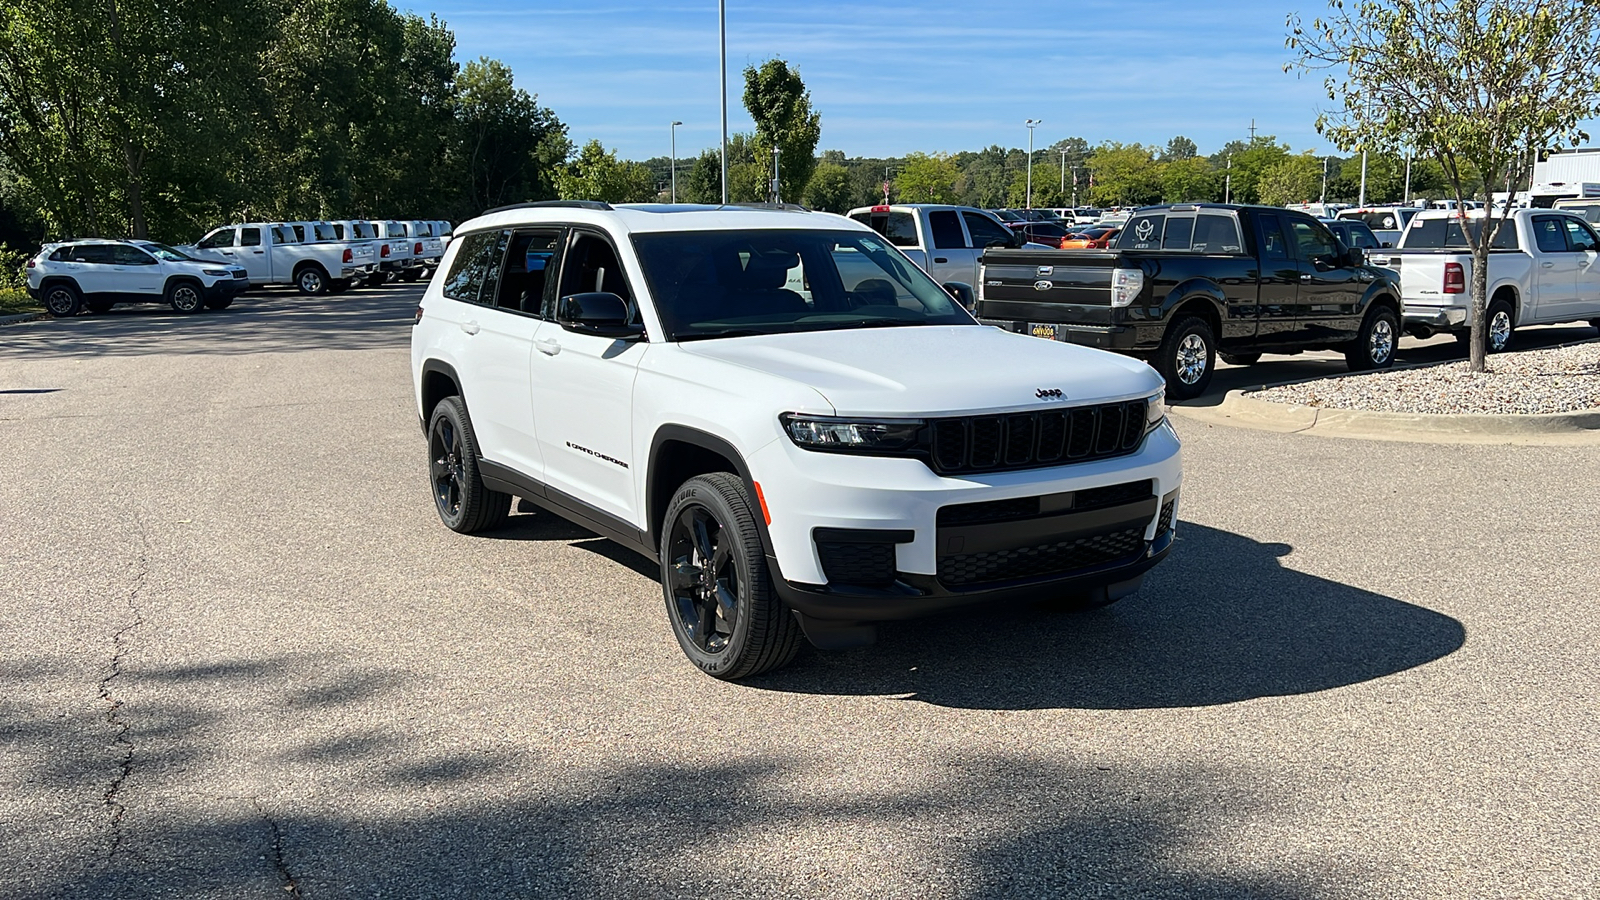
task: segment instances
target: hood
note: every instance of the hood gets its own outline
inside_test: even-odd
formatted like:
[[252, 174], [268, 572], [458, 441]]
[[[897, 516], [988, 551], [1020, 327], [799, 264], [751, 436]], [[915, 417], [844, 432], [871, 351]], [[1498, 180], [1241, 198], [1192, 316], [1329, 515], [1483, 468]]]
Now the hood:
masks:
[[[989, 411], [1029, 410], [1055, 404], [1070, 406], [1142, 396], [1157, 391], [1163, 380], [1143, 362], [1101, 351], [980, 326], [913, 326], [829, 331], [707, 340], [680, 344], [684, 351], [802, 383], [821, 393], [840, 415], [914, 416], [955, 415]], [[1062, 391], [1060, 399], [1040, 399], [1040, 391]]]

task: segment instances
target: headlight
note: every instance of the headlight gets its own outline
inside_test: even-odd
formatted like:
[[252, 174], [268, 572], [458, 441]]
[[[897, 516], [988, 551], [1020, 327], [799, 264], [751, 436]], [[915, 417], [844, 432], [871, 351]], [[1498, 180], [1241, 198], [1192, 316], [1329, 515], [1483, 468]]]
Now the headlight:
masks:
[[231, 275], [231, 271], [227, 269], [212, 269], [208, 268], [202, 270], [205, 275], [216, 277], [227, 277]]
[[1112, 275], [1112, 290], [1111, 307], [1129, 307], [1144, 289], [1144, 272], [1140, 269], [1114, 268]]
[[1147, 399], [1147, 410], [1146, 433], [1154, 430], [1165, 420], [1164, 393], [1164, 387]]
[[924, 421], [909, 419], [890, 420], [874, 419], [855, 419], [787, 413], [779, 417], [786, 432], [797, 446], [812, 450], [852, 453], [897, 453], [916, 449]]

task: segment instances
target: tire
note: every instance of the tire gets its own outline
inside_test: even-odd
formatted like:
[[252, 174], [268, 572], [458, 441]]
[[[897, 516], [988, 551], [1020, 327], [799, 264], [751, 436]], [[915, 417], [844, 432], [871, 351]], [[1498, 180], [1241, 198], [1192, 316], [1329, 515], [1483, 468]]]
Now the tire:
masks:
[[313, 296], [325, 293], [329, 286], [329, 280], [324, 272], [319, 266], [309, 265], [295, 273], [295, 283], [298, 290], [304, 295]]
[[801, 647], [802, 633], [797, 621], [774, 591], [750, 501], [742, 481], [728, 473], [713, 473], [692, 478], [677, 489], [665, 515], [660, 548], [661, 576], [668, 619], [681, 649], [693, 664], [707, 675], [724, 680], [734, 680], [770, 672], [791, 662]]
[[347, 292], [352, 286], [352, 279], [331, 279], [328, 284], [328, 292], [334, 294], [341, 294]]
[[465, 405], [459, 396], [450, 396], [439, 402], [431, 414], [428, 427], [430, 482], [437, 510], [444, 525], [457, 533], [472, 534], [495, 528], [504, 522], [510, 511], [511, 495], [490, 490], [483, 484], [478, 466], [479, 452]]
[[1600, 330], [1600, 319], [1595, 319], [1588, 321], [1590, 326]]
[[400, 276], [400, 280], [409, 283], [418, 281], [421, 276], [421, 270], [414, 268], [403, 271]]
[[1218, 355], [1223, 362], [1232, 365], [1243, 366], [1252, 365], [1259, 361], [1262, 355], [1261, 353], [1252, 352], [1240, 354], [1220, 353]]
[[222, 310], [228, 308], [232, 303], [234, 298], [230, 296], [213, 299], [209, 299], [205, 301], [206, 307], [211, 310]]
[[43, 292], [44, 306], [54, 318], [69, 318], [77, 315], [83, 310], [83, 298], [78, 289], [70, 283], [60, 282], [47, 287]]
[[1393, 310], [1385, 306], [1374, 306], [1367, 314], [1358, 333], [1357, 339], [1346, 347], [1344, 351], [1348, 368], [1352, 371], [1366, 371], [1392, 367], [1400, 333], [1398, 319]]
[[386, 283], [387, 277], [386, 273], [380, 272], [376, 272], [366, 278], [365, 282], [366, 286], [375, 288], [383, 286]]
[[89, 311], [94, 314], [103, 314], [110, 311], [115, 305], [114, 301], [96, 300], [87, 301], [86, 306]]
[[168, 286], [166, 294], [167, 302], [174, 312], [185, 315], [193, 314], [202, 311], [206, 306], [203, 291], [199, 285], [191, 281], [182, 280], [174, 282]]
[[1214, 373], [1215, 363], [1215, 340], [1207, 321], [1194, 316], [1186, 316], [1178, 319], [1170, 325], [1156, 353], [1154, 365], [1167, 381], [1167, 396], [1179, 400], [1191, 399], [1204, 393]]

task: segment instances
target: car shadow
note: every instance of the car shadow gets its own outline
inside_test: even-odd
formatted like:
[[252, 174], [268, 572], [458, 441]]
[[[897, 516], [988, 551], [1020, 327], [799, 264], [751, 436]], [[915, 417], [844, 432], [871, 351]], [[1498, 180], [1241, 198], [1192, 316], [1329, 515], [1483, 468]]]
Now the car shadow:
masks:
[[1037, 609], [972, 609], [944, 617], [879, 625], [879, 644], [859, 651], [804, 654], [792, 667], [744, 683], [762, 690], [815, 694], [894, 695], [945, 707], [1012, 710], [1050, 708], [1113, 709], [1197, 707], [1326, 690], [1382, 678], [1444, 657], [1463, 645], [1466, 629], [1455, 619], [1403, 601], [1287, 568], [1280, 561], [1292, 548], [1184, 522], [1173, 554], [1150, 573], [1139, 593], [1111, 607], [1083, 614], [1052, 613]]

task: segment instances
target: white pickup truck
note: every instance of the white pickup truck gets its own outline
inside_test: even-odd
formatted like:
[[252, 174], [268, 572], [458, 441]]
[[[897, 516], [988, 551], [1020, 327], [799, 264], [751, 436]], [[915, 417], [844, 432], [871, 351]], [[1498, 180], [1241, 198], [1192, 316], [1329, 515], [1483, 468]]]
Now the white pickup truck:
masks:
[[418, 246], [406, 222], [391, 220], [377, 220], [370, 223], [376, 231], [379, 251], [379, 270], [371, 281], [374, 285], [380, 284], [386, 279], [416, 281], [422, 270], [422, 262], [417, 251]]
[[210, 232], [193, 245], [179, 248], [183, 253], [199, 258], [240, 265], [248, 271], [251, 284], [293, 284], [304, 294], [312, 295], [348, 288], [352, 280], [369, 276], [376, 267], [375, 249], [370, 243], [332, 241], [300, 241], [291, 225], [284, 223], [245, 223], [221, 227]]
[[[1600, 328], [1600, 238], [1576, 212], [1551, 209], [1517, 209], [1496, 233], [1488, 262], [1487, 346], [1492, 353], [1508, 349], [1517, 326], [1588, 321]], [[1429, 210], [1416, 213], [1403, 233], [1397, 251], [1400, 260], [1404, 329], [1419, 338], [1449, 331], [1465, 344], [1469, 339], [1473, 262], [1459, 214], [1448, 210]], [[1484, 210], [1468, 210], [1464, 227], [1476, 231], [1482, 227]]]
[[1045, 249], [1042, 245], [1029, 245], [987, 211], [966, 207], [926, 204], [896, 204], [857, 208], [848, 213], [850, 218], [873, 229], [943, 285], [960, 284], [967, 288], [966, 295], [958, 298], [971, 310], [974, 298], [973, 290], [979, 283], [979, 260], [985, 248], [993, 246], [1015, 249], [1028, 248]]
[[442, 257], [445, 245], [443, 239], [436, 231], [436, 223], [430, 221], [415, 220], [404, 222], [412, 237], [413, 243], [413, 254], [421, 263], [421, 267], [414, 270], [418, 277], [426, 277], [436, 270]]

